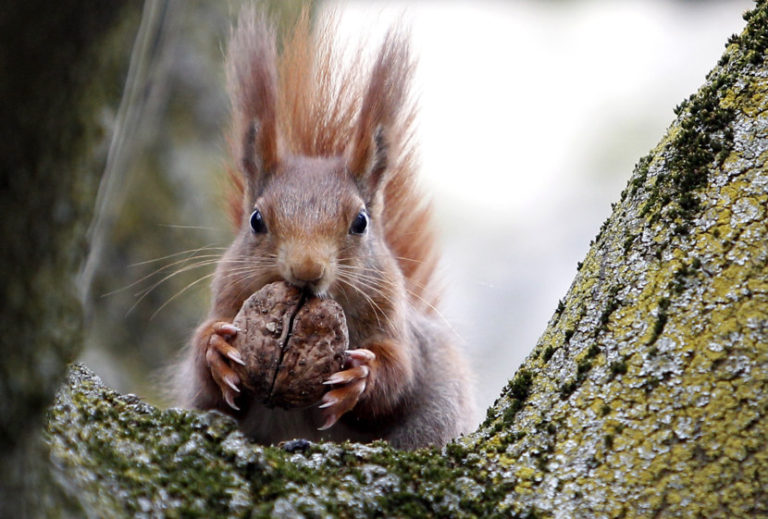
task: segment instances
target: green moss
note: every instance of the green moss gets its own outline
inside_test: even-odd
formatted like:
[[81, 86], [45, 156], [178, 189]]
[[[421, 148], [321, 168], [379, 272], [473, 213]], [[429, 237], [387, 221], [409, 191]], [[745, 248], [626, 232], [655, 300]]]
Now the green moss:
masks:
[[608, 290], [607, 303], [599, 318], [600, 326], [595, 331], [595, 336], [600, 332], [604, 330], [608, 323], [613, 312], [615, 312], [621, 305], [621, 301], [616, 297], [621, 287], [613, 286]]
[[651, 336], [647, 343], [649, 345], [653, 345], [662, 333], [668, 320], [668, 311], [670, 304], [669, 298], [665, 298], [660, 299], [657, 310], [657, 316], [654, 322]]
[[[764, 132], [767, 101], [750, 92], [750, 116], [743, 109], [742, 90], [731, 88], [722, 100], [733, 112], [739, 128], [729, 158], [720, 165], [715, 140], [727, 138], [725, 130], [704, 141], [715, 158], [701, 168], [708, 182], [682, 176], [675, 180], [668, 168], [683, 121], [691, 116], [693, 101], [687, 103], [666, 139], [647, 162], [646, 178], [614, 211], [611, 222], [586, 257], [563, 305], [540, 340], [536, 355], [530, 356], [496, 401], [479, 430], [442, 448], [400, 453], [383, 444], [315, 444], [295, 452], [249, 445], [228, 420], [217, 415], [154, 410], [92, 386], [97, 395], [78, 402], [81, 389], [69, 390], [59, 402], [48, 429], [58, 469], [84, 501], [95, 500], [94, 515], [105, 509], [97, 499], [125, 496], [134, 503], [124, 509], [147, 515], [205, 515], [206, 507], [223, 516], [390, 516], [461, 517], [588, 516], [605, 517], [683, 515], [748, 517], [765, 515], [768, 415], [766, 400], [768, 353], [768, 284], [765, 280], [766, 242], [764, 177], [767, 141]], [[726, 63], [737, 72], [752, 66], [735, 43]], [[750, 71], [739, 78], [742, 83], [764, 83], [764, 70]], [[200, 470], [215, 502], [208, 504], [194, 475]], [[644, 237], [631, 243], [633, 262], [623, 260], [628, 235]], [[681, 171], [699, 160], [693, 154], [680, 162]], [[155, 504], [158, 488], [173, 495]], [[687, 226], [687, 234], [673, 235], [674, 224]], [[147, 512], [137, 505], [139, 499], [151, 500]], [[173, 499], [189, 491], [184, 507]], [[564, 335], [569, 345], [553, 356]], [[163, 448], [140, 450], [135, 446], [163, 444]], [[99, 415], [101, 428], [88, 427]], [[656, 184], [655, 203], [647, 204]], [[84, 467], [99, 467], [96, 477]], [[723, 235], [714, 239], [713, 224]]]
[[[590, 242], [590, 246], [596, 244], [601, 238], [606, 231], [612, 219], [608, 218], [604, 220], [597, 234], [594, 239]], [[611, 209], [614, 210], [615, 208], [615, 204], [612, 204]]]
[[523, 406], [525, 401], [530, 393], [533, 379], [533, 373], [526, 369], [520, 369], [516, 375], [509, 381], [503, 392], [509, 399], [509, 403], [502, 415], [502, 422], [507, 425], [513, 422], [514, 418], [517, 413]]
[[564, 400], [568, 399], [574, 392], [577, 388], [579, 384], [575, 379], [564, 382], [559, 389], [560, 399]]
[[507, 424], [512, 423], [513, 420], [518, 411], [523, 407], [523, 401], [516, 399], [512, 399], [509, 405], [505, 410], [502, 416], [503, 422]]
[[586, 376], [586, 375], [592, 367], [592, 362], [587, 358], [582, 358], [577, 364], [577, 380], [582, 381]]
[[675, 273], [673, 279], [671, 288], [673, 293], [679, 295], [685, 290], [686, 286], [686, 279], [690, 274], [690, 272], [684, 264]]
[[649, 154], [640, 159], [635, 166], [631, 181], [630, 182], [630, 188], [629, 195], [634, 196], [638, 189], [644, 186], [647, 178], [649, 168], [653, 155]]
[[[745, 67], [747, 63], [752, 66], [761, 65], [766, 47], [766, 36], [760, 29], [765, 13], [757, 8], [750, 16], [755, 18], [742, 35], [732, 37], [727, 44], [740, 46], [740, 52], [727, 53], [721, 61], [721, 65], [708, 76], [709, 82], [675, 109], [678, 119], [678, 128], [667, 145], [666, 166], [667, 172], [657, 176], [655, 183], [651, 186], [651, 193], [640, 214], [646, 217], [652, 210], [657, 211], [653, 220], [659, 219], [661, 210], [672, 203], [667, 215], [670, 220], [680, 219], [675, 226], [675, 234], [686, 237], [690, 231], [689, 223], [702, 207], [696, 192], [708, 184], [708, 171], [720, 167], [734, 148], [734, 135], [732, 125], [738, 113], [736, 109], [724, 102], [729, 91], [735, 87], [738, 77], [732, 70]], [[646, 182], [649, 160], [641, 160], [637, 167], [631, 183], [633, 192]]]
[[626, 374], [628, 370], [628, 366], [626, 360], [616, 361], [612, 362], [609, 366], [609, 371], [612, 378], [621, 375]]
[[533, 376], [530, 370], [524, 369], [520, 369], [513, 379], [508, 384], [504, 391], [507, 394], [513, 398], [523, 401], [527, 398], [530, 393]]
[[646, 393], [650, 393], [657, 387], [661, 384], [662, 378], [658, 376], [651, 376], [646, 379], [643, 383], [641, 387]]
[[622, 247], [625, 255], [628, 254], [636, 238], [635, 236], [629, 235], [625, 240]]
[[471, 451], [464, 445], [457, 440], [455, 440], [445, 445], [445, 450], [446, 454], [450, 457], [456, 462], [460, 463], [464, 461], [466, 457]]
[[702, 264], [701, 265], [701, 260], [697, 257], [695, 258], [694, 258], [691, 264], [691, 269], [696, 270], [700, 269]]

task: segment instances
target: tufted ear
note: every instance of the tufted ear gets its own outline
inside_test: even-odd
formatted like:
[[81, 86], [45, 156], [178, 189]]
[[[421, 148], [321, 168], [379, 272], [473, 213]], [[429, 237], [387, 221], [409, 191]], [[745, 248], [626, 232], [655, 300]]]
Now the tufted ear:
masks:
[[379, 124], [371, 137], [357, 142], [357, 149], [353, 149], [349, 161], [348, 166], [367, 204], [371, 204], [383, 185], [388, 165], [388, 141], [384, 127]]
[[399, 33], [392, 30], [387, 35], [373, 62], [362, 99], [348, 158], [348, 167], [354, 176], [367, 203], [373, 203], [387, 181], [387, 173], [395, 167], [390, 162], [393, 157], [399, 156], [400, 149], [407, 135], [398, 135], [395, 129], [400, 127], [408, 111], [407, 91], [412, 64], [406, 39], [400, 37]]
[[278, 161], [277, 152], [277, 142], [274, 126], [270, 128], [260, 124], [257, 119], [253, 119], [247, 125], [243, 135], [241, 150], [240, 166], [245, 178], [247, 191], [251, 203], [257, 198], [263, 189], [266, 182], [273, 173]]
[[227, 83], [231, 106], [232, 119], [231, 142], [234, 157], [243, 173], [247, 190], [246, 197], [257, 195], [263, 187], [264, 181], [274, 170], [278, 162], [277, 107], [277, 51], [275, 30], [263, 11], [247, 5], [241, 12], [237, 25], [231, 36], [227, 53]]

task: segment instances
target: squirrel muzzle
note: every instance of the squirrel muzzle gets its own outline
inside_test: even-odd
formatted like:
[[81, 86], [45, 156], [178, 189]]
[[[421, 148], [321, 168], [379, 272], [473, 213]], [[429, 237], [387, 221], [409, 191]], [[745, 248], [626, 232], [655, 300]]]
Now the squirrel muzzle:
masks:
[[335, 279], [333, 256], [325, 247], [314, 246], [303, 243], [290, 243], [282, 247], [277, 259], [281, 276], [289, 283], [300, 288], [307, 289], [316, 295], [322, 295], [326, 293]]

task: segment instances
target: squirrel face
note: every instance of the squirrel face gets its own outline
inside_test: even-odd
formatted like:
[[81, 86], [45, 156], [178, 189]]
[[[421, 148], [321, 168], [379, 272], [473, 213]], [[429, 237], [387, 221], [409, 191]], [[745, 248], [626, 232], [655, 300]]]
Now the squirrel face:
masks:
[[292, 157], [282, 160], [261, 193], [254, 202], [248, 223], [248, 240], [252, 242], [254, 252], [262, 258], [273, 258], [275, 273], [287, 282], [321, 296], [334, 291], [337, 282], [349, 283], [353, 271], [364, 267], [363, 259], [368, 253], [372, 231], [368, 210], [353, 178], [347, 171], [343, 158], [322, 158]]

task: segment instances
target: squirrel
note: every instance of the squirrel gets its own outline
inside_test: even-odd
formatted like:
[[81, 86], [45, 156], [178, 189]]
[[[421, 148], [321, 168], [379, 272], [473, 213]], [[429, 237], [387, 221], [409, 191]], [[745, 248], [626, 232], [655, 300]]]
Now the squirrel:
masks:
[[[232, 33], [226, 57], [227, 88], [233, 108], [229, 144], [236, 163], [234, 194], [229, 203], [237, 235], [217, 265], [212, 284], [212, 305], [207, 319], [196, 329], [176, 371], [174, 385], [181, 405], [201, 409], [215, 409], [236, 417], [244, 433], [263, 445], [293, 439], [369, 442], [381, 438], [397, 448], [409, 449], [443, 444], [474, 427], [475, 413], [473, 391], [467, 364], [453, 343], [454, 334], [436, 309], [440, 296], [435, 277], [438, 256], [430, 206], [418, 190], [412, 137], [415, 107], [408, 94], [414, 66], [405, 34], [391, 28], [368, 66], [362, 49], [346, 55], [334, 40], [335, 20], [328, 19], [313, 30], [306, 9], [278, 46], [276, 30], [263, 12], [245, 7]], [[264, 285], [282, 280], [320, 297], [331, 297], [342, 306], [347, 320], [350, 344], [343, 369], [326, 381], [330, 388], [317, 405], [309, 409], [273, 409], [247, 399], [232, 365], [243, 361], [230, 340], [239, 332], [231, 323], [244, 301]]]

